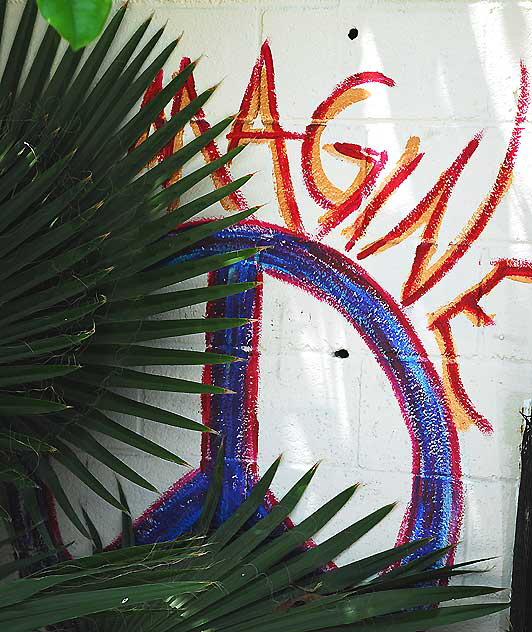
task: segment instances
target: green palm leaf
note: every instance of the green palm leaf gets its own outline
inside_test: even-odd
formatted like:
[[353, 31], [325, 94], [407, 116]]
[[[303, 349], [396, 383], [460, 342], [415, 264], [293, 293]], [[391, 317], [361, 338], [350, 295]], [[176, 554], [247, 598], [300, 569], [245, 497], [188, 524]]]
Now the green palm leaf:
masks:
[[[146, 38], [150, 19], [140, 23], [113, 59], [109, 54], [127, 10], [119, 8], [89, 54], [66, 49], [56, 66], [60, 40], [52, 28], [45, 29], [34, 55], [28, 47], [38, 19], [35, 0], [28, 0], [10, 49], [0, 82], [0, 292], [2, 339], [0, 346], [0, 438], [23, 435], [48, 448], [36, 460], [20, 441], [1, 440], [0, 451], [13, 474], [11, 481], [20, 488], [29, 480], [49, 488], [75, 526], [85, 535], [90, 535], [54, 473], [54, 460], [63, 465], [90, 489], [116, 507], [123, 506], [84, 465], [83, 454], [90, 455], [115, 472], [146, 489], [154, 487], [109, 451], [101, 440], [109, 437], [149, 454], [182, 465], [184, 459], [108, 418], [109, 411], [196, 431], [209, 430], [202, 423], [114, 392], [120, 386], [196, 394], [226, 394], [224, 388], [146, 373], [142, 367], [164, 364], [183, 366], [231, 362], [239, 359], [219, 354], [157, 348], [143, 344], [192, 333], [201, 333], [247, 324], [245, 320], [151, 319], [155, 315], [251, 289], [254, 283], [181, 290], [150, 296], [152, 292], [261, 253], [255, 248], [160, 268], [165, 260], [207, 236], [252, 214], [255, 208], [208, 224], [195, 225], [177, 238], [161, 240], [167, 233], [248, 182], [249, 176], [199, 196], [169, 215], [167, 206], [237, 156], [241, 147], [194, 171], [167, 189], [161, 188], [167, 178], [193, 158], [233, 121], [227, 117], [181, 148], [169, 161], [138, 175], [203, 106], [215, 88], [206, 90], [140, 144], [136, 142], [192, 74], [195, 64], [188, 65], [141, 110], [129, 115], [179, 42], [172, 41], [156, 54], [155, 47], [163, 37], [163, 28]], [[34, 511], [39, 506], [28, 493]], [[30, 68], [24, 79], [23, 67]]]
[[[75, 619], [76, 628], [85, 632], [232, 632], [322, 632], [373, 632], [410, 632], [464, 621], [498, 612], [507, 607], [505, 603], [470, 603], [436, 608], [439, 603], [492, 595], [499, 589], [485, 586], [419, 585], [419, 573], [431, 573], [429, 556], [420, 556], [403, 575], [387, 570], [391, 565], [427, 545], [427, 540], [405, 544], [324, 573], [323, 566], [359, 538], [368, 535], [394, 506], [388, 505], [360, 519], [318, 546], [301, 550], [301, 545], [333, 519], [350, 501], [358, 486], [352, 486], [341, 492], [291, 529], [276, 530], [304, 494], [317, 468], [311, 468], [264, 518], [250, 522], [262, 503], [279, 465], [277, 460], [234, 514], [217, 529], [212, 525], [222, 489], [224, 458], [222, 449], [214, 466], [214, 475], [201, 516], [192, 530], [171, 542], [134, 546], [134, 530], [128, 512], [122, 512], [122, 548], [59, 564], [0, 589], [0, 621], [21, 632], [32, 632], [30, 625], [60, 622], [64, 618]], [[463, 569], [470, 563], [437, 569], [441, 578], [448, 578], [461, 569], [465, 573], [477, 572]], [[101, 549], [101, 539], [90, 517], [86, 517], [97, 550]], [[119, 605], [112, 599], [120, 590], [124, 598]], [[119, 485], [120, 502], [127, 507], [125, 494]], [[367, 581], [376, 574], [383, 580], [372, 584]], [[137, 589], [149, 587], [142, 600]], [[176, 590], [164, 591], [173, 584]]]

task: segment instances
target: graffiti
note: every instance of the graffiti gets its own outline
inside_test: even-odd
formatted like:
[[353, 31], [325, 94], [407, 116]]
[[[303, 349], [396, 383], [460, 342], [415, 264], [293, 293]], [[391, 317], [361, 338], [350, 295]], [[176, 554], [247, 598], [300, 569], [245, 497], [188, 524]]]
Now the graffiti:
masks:
[[480, 299], [490, 293], [502, 280], [507, 279], [528, 283], [532, 282], [532, 262], [504, 259], [493, 262], [493, 268], [479, 283], [433, 314], [429, 315], [429, 327], [434, 333], [440, 349], [443, 364], [442, 369], [444, 381], [447, 385], [446, 391], [453, 414], [455, 424], [461, 430], [467, 429], [470, 425], [474, 424], [483, 431], [491, 431], [491, 424], [473, 406], [463, 386], [458, 367], [457, 354], [449, 322], [458, 314], [463, 313], [476, 327], [494, 325], [493, 316], [488, 315], [479, 304]]
[[[198, 96], [192, 75], [183, 88], [175, 96], [172, 103], [171, 116], [173, 116]], [[177, 152], [183, 145], [183, 129], [176, 135], [148, 166], [148, 168]], [[226, 196], [221, 202], [222, 206], [227, 210], [242, 210], [247, 207], [247, 203], [241, 193], [237, 191]], [[199, 136], [209, 129], [210, 125], [205, 118], [204, 110], [200, 109], [192, 119], [191, 124], [194, 134]], [[145, 106], [156, 94], [162, 90], [163, 82], [163, 71], [161, 70], [144, 96], [141, 107]], [[218, 189], [232, 181], [228, 167], [222, 166], [212, 174], [213, 183]], [[202, 150], [204, 160], [208, 163], [220, 158], [221, 154], [215, 142], [211, 140]], [[179, 169], [164, 183], [163, 187], [168, 187], [180, 179], [183, 170]], [[159, 129], [166, 121], [165, 111], [161, 111], [153, 123], [154, 129]], [[190, 64], [191, 60], [185, 56], [181, 62], [180, 71]], [[137, 146], [145, 140], [149, 134], [149, 130], [133, 145]], [[180, 204], [177, 199], [169, 210], [172, 210]], [[174, 77], [178, 74], [174, 73]]]
[[[515, 120], [506, 151], [490, 190], [455, 240], [437, 258], [438, 238], [452, 192], [484, 138], [481, 130], [471, 139], [414, 208], [383, 236], [362, 247], [355, 256], [359, 261], [397, 245], [421, 228], [421, 235], [407, 279], [403, 285], [400, 305], [352, 259], [321, 243], [330, 232], [340, 227], [349, 254], [365, 235], [373, 219], [425, 158], [419, 136], [409, 137], [397, 162], [389, 168], [387, 151], [345, 142], [322, 144], [326, 125], [345, 109], [371, 97], [370, 87], [376, 83], [393, 89], [395, 81], [378, 72], [361, 72], [346, 78], [316, 107], [304, 132], [289, 131], [281, 125], [276, 93], [274, 63], [270, 45], [265, 41], [246, 88], [239, 112], [227, 137], [229, 150], [243, 143], [266, 143], [270, 151], [281, 226], [251, 220], [224, 231], [184, 256], [188, 258], [256, 245], [268, 245], [255, 259], [239, 263], [211, 275], [210, 283], [259, 282], [266, 273], [333, 306], [360, 335], [390, 382], [409, 433], [412, 450], [412, 490], [397, 541], [426, 537], [434, 538], [425, 550], [432, 550], [458, 540], [462, 516], [462, 487], [458, 431], [474, 426], [486, 434], [492, 431], [489, 421], [477, 411], [462, 382], [451, 320], [464, 313], [476, 327], [494, 323], [478, 302], [504, 279], [532, 282], [532, 263], [508, 259], [496, 261], [485, 278], [428, 317], [428, 329], [433, 332], [442, 355], [441, 378], [403, 310], [433, 289], [460, 260], [484, 230], [510, 186], [529, 101], [528, 70], [522, 65]], [[241, 356], [244, 362], [204, 368], [204, 381], [235, 391], [235, 395], [202, 396], [203, 422], [219, 432], [225, 443], [225, 482], [218, 517], [221, 521], [235, 509], [258, 479], [258, 432], [259, 345], [262, 310], [262, 285], [255, 290], [208, 304], [207, 313], [212, 316], [250, 318], [254, 321], [238, 329], [207, 334], [207, 349]], [[197, 520], [221, 439], [210, 434], [203, 437], [201, 466], [181, 479], [135, 522], [137, 541], [144, 543], [175, 537]], [[307, 232], [293, 185], [292, 169], [286, 148], [289, 142], [301, 143], [301, 172], [308, 195], [322, 210], [314, 236]], [[350, 185], [343, 191], [327, 177], [322, 161], [322, 150], [353, 163], [356, 173]], [[197, 96], [193, 73], [173, 100], [171, 116]], [[227, 212], [249, 208], [244, 195], [239, 191], [221, 201]], [[196, 137], [211, 127], [201, 109], [190, 124]], [[211, 174], [217, 188], [233, 180], [227, 165]], [[161, 161], [183, 146], [183, 131], [156, 158]], [[214, 140], [202, 150], [206, 163], [223, 155]], [[143, 106], [163, 87], [162, 70], [145, 96]], [[276, 499], [270, 493], [259, 513], [267, 512]], [[157, 128], [164, 124], [166, 117], [163, 111], [153, 124]], [[182, 177], [180, 170], [170, 178], [165, 187]], [[185, 57], [181, 69], [191, 63]]]
[[[392, 384], [410, 435], [413, 457], [413, 482], [411, 500], [405, 514], [399, 538], [401, 542], [420, 537], [433, 537], [431, 549], [456, 540], [459, 533], [462, 502], [462, 491], [458, 440], [449, 409], [446, 405], [441, 382], [412, 327], [394, 300], [358, 265], [331, 248], [276, 226], [252, 221], [224, 231], [187, 256], [191, 257], [246, 247], [250, 244], [269, 245], [255, 260], [242, 262], [213, 274], [211, 282], [228, 283], [260, 280], [265, 273], [309, 293], [334, 307], [358, 331]], [[240, 355], [246, 362], [206, 367], [204, 379], [234, 390], [236, 395], [204, 397], [203, 421], [224, 436], [226, 480], [219, 517], [222, 521], [237, 507], [257, 480], [258, 428], [257, 411], [259, 342], [262, 290], [261, 285], [256, 290], [215, 302], [208, 306], [209, 315], [252, 318], [255, 322], [241, 328], [208, 334], [208, 348]], [[197, 519], [220, 439], [205, 435], [203, 439], [201, 468], [180, 481], [136, 523], [138, 542], [149, 542], [174, 537]]]

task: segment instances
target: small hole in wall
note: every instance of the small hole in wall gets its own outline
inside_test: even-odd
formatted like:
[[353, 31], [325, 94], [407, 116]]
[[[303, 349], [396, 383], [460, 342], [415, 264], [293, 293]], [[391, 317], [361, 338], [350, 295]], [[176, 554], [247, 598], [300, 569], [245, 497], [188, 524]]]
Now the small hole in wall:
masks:
[[348, 33], [349, 40], [350, 39], [352, 40], [356, 39], [359, 33], [358, 29], [356, 28], [351, 28]]
[[336, 350], [333, 355], [336, 357], [344, 359], [349, 357], [349, 352], [345, 349], [338, 349], [340, 350]]

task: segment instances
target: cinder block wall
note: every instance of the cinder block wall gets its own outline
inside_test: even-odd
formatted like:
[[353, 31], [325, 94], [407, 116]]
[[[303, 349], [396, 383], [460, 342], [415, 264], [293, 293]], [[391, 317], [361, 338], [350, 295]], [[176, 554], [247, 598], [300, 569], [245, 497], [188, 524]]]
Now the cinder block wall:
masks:
[[[532, 314], [532, 288], [524, 282], [532, 256], [531, 196], [532, 138], [529, 122], [514, 122], [521, 89], [521, 112], [524, 116], [525, 85], [520, 80], [520, 60], [532, 71], [532, 3], [512, 1], [382, 0], [168, 0], [131, 0], [117, 48], [140, 21], [154, 11], [150, 33], [168, 20], [166, 41], [183, 33], [178, 49], [165, 69], [166, 78], [179, 68], [181, 58], [202, 56], [194, 75], [198, 91], [223, 80], [204, 112], [210, 124], [240, 110], [253, 68], [267, 40], [272, 56], [278, 117], [262, 86], [264, 113], [253, 126], [275, 131], [278, 143], [253, 142], [231, 167], [233, 177], [259, 171], [242, 192], [250, 205], [267, 203], [255, 217], [280, 227], [295, 223], [294, 207], [307, 237], [358, 263], [392, 301], [398, 318], [407, 318], [425, 352], [418, 357], [383, 357], [336, 307], [268, 273], [264, 277], [262, 329], [258, 344], [260, 374], [257, 405], [259, 466], [262, 471], [281, 452], [285, 461], [273, 491], [280, 495], [312, 462], [323, 460], [310, 493], [293, 518], [300, 518], [351, 482], [364, 484], [337, 522], [323, 531], [322, 538], [385, 503], [399, 502], [391, 517], [344, 556], [346, 561], [394, 544], [412, 495], [412, 462], [422, 440], [407, 422], [411, 410], [382, 367], [388, 363], [431, 365], [446, 389], [438, 401], [451, 408], [452, 424], [466, 425], [458, 400], [494, 429], [488, 434], [474, 424], [458, 431], [452, 459], [461, 463], [464, 500], [458, 559], [498, 556], [482, 580], [504, 587], [510, 584], [521, 431], [520, 406], [532, 391], [532, 362], [529, 330]], [[200, 454], [200, 437], [138, 420], [133, 426], [198, 465]], [[459, 309], [449, 322], [457, 355], [444, 359], [428, 317], [463, 295], [469, 299], [470, 319]], [[185, 474], [184, 470], [114, 447], [116, 452], [163, 491]], [[388, 177], [390, 194], [349, 252], [344, 230], [363, 214]], [[108, 541], [117, 533], [120, 517], [74, 483], [71, 490], [104, 527]], [[426, 204], [418, 227], [401, 226], [386, 249], [359, 259], [364, 247], [389, 234], [424, 199]], [[418, 138], [422, 158], [402, 184], [390, 178], [411, 137]], [[425, 196], [438, 184], [450, 194], [437, 236], [428, 234], [427, 221], [434, 208]], [[199, 420], [202, 416], [199, 398], [162, 395], [144, 397]], [[341, 86], [329, 111], [323, 103], [347, 77], [377, 72], [394, 81], [375, 81], [360, 86], [368, 96]], [[335, 216], [359, 171], [367, 181], [347, 206], [346, 217], [327, 232], [323, 215]], [[312, 120], [322, 133], [312, 153], [306, 182], [302, 165], [303, 137], [310, 134]], [[494, 260], [510, 259], [515, 271], [487, 292]], [[135, 516], [140, 514], [156, 497], [125, 484]], [[507, 630], [506, 615], [460, 628], [488, 632]], [[428, 436], [427, 456], [442, 450], [431, 418], [417, 420]], [[402, 289], [412, 273], [414, 281], [429, 278], [427, 291], [410, 299]], [[440, 177], [466, 147], [472, 154], [459, 175]], [[457, 261], [446, 274], [432, 277], [435, 261], [451, 252]], [[478, 235], [463, 236], [479, 205], [484, 214], [476, 224]], [[475, 299], [494, 324], [479, 328]], [[204, 340], [198, 335], [184, 341], [188, 349], [203, 350]], [[65, 523], [65, 540], [77, 538], [76, 551], [88, 549]], [[422, 261], [422, 236], [433, 245], [430, 257]], [[370, 170], [378, 160], [386, 163], [373, 183]], [[221, 216], [230, 212], [218, 204], [206, 216]], [[445, 387], [445, 363], [450, 374], [461, 377]], [[293, 207], [286, 203], [288, 184], [293, 184]], [[276, 169], [283, 171], [283, 185], [276, 190]], [[193, 194], [209, 191], [213, 183], [204, 182]], [[113, 487], [113, 476], [102, 470], [100, 477]], [[483, 129], [484, 134], [477, 147], [469, 143]], [[285, 146], [289, 171], [280, 165]], [[11, 2], [12, 16], [20, 12], [19, 2]], [[179, 376], [200, 379], [200, 370]], [[223, 136], [217, 146], [224, 152], [228, 141]], [[357, 153], [367, 148], [366, 158], [356, 162]]]

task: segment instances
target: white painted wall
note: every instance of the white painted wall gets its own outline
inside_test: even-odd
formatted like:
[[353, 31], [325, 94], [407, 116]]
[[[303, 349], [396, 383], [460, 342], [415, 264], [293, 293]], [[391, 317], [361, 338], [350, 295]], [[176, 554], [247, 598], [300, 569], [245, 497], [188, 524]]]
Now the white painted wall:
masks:
[[[438, 253], [451, 241], [489, 190], [508, 141], [516, 104], [520, 58], [532, 69], [532, 1], [363, 0], [131, 0], [120, 43], [145, 16], [155, 11], [151, 32], [168, 20], [167, 41], [183, 31], [182, 41], [167, 67], [167, 74], [178, 68], [181, 56], [203, 56], [196, 72], [197, 88], [205, 88], [225, 78], [205, 110], [211, 123], [237, 111], [262, 42], [269, 37], [275, 63], [280, 116], [285, 129], [300, 131], [309, 121], [313, 110], [343, 78], [358, 71], [379, 71], [394, 79], [397, 87], [371, 86], [372, 97], [328, 124], [326, 142], [354, 142], [388, 150], [393, 165], [410, 135], [419, 135], [426, 156], [418, 169], [370, 225], [364, 244], [382, 235], [411, 210], [475, 132], [486, 128], [485, 139], [457, 185], [444, 221]], [[365, 486], [322, 537], [389, 501], [400, 502], [392, 517], [345, 556], [345, 561], [393, 544], [410, 492], [411, 449], [407, 432], [390, 384], [360, 338], [333, 309], [274, 280], [267, 279], [261, 352], [260, 417], [260, 465], [262, 469], [283, 451], [286, 460], [274, 488], [280, 494], [315, 460], [324, 460], [309, 495], [294, 517], [298, 519], [347, 485], [360, 480]], [[532, 317], [532, 287], [506, 280], [482, 302], [487, 312], [496, 314], [496, 326], [476, 329], [462, 315], [453, 321], [464, 384], [475, 406], [492, 422], [494, 434], [486, 437], [474, 428], [459, 434], [466, 492], [462, 542], [458, 559], [498, 556], [482, 581], [506, 587], [510, 584], [521, 428], [520, 405], [532, 392], [532, 355], [528, 330]], [[532, 259], [531, 195], [532, 133], [527, 122], [511, 188], [482, 235], [454, 269], [426, 295], [405, 311], [439, 369], [439, 351], [425, 316], [478, 282], [489, 271], [492, 258], [509, 257]], [[234, 163], [234, 176], [260, 169], [244, 191], [252, 203], [270, 202], [260, 212], [260, 219], [281, 224], [272, 179], [270, 153], [264, 146], [253, 145]], [[399, 246], [364, 260], [363, 266], [398, 301], [419, 239], [419, 231]], [[153, 432], [140, 420], [135, 426], [195, 464], [199, 458], [199, 438], [162, 426]], [[162, 490], [184, 475], [175, 466], [115, 449]], [[296, 193], [305, 224], [313, 228], [321, 212], [304, 187], [299, 166], [299, 141], [288, 142]], [[74, 491], [105, 527], [109, 541], [118, 531], [118, 516], [91, 495], [76, 487]], [[156, 402], [199, 419], [200, 402], [192, 397], [161, 396]], [[330, 158], [325, 162], [328, 176], [342, 186], [352, 177], [353, 166]], [[491, 632], [507, 630], [506, 614], [497, 619], [459, 626], [460, 630]], [[156, 496], [125, 484], [135, 515], [143, 511]], [[342, 253], [346, 241], [338, 229], [324, 240]], [[190, 349], [202, 349], [202, 337], [190, 337]], [[334, 358], [337, 348], [349, 349], [349, 359]], [[358, 27], [359, 37], [351, 41], [347, 35], [350, 28]], [[102, 470], [101, 479], [113, 485], [113, 476]], [[66, 540], [74, 537], [65, 523]], [[219, 205], [211, 214], [225, 214]]]

